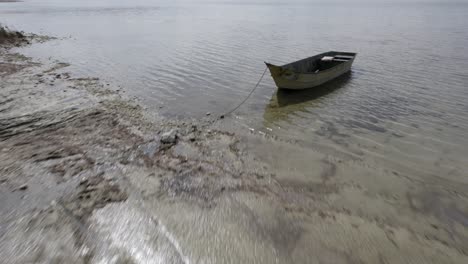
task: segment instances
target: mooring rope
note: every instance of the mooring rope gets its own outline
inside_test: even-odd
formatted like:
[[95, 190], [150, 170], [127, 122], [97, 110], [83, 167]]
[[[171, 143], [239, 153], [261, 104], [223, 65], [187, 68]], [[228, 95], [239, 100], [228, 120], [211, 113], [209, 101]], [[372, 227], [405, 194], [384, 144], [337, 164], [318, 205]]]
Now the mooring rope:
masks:
[[266, 66], [265, 69], [263, 73], [258, 81], [254, 87], [250, 92], [248, 96], [239, 104], [234, 108], [226, 113], [220, 116], [221, 119], [229, 115], [235, 111], [245, 103], [250, 97], [257, 88], [261, 82], [263, 78], [266, 73], [268, 68]]

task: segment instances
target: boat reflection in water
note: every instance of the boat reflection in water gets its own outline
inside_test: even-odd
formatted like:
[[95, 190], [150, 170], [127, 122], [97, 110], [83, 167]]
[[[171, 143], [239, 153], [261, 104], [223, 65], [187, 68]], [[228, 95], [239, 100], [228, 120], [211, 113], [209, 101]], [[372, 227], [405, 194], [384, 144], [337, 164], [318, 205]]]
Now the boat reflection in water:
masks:
[[311, 89], [297, 90], [278, 89], [272, 97], [269, 104], [266, 106], [264, 114], [264, 125], [267, 127], [280, 121], [288, 121], [291, 115], [302, 112], [309, 112], [307, 109], [320, 106], [323, 101], [334, 94], [334, 92], [346, 86], [346, 84], [352, 79], [352, 72], [348, 72], [333, 80], [324, 84]]

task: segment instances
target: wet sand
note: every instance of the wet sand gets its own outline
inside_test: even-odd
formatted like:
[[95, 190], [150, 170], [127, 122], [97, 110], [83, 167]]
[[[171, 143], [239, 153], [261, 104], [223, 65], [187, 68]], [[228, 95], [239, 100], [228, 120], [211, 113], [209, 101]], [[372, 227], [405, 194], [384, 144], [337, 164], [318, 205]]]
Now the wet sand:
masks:
[[208, 116], [205, 120], [168, 120], [146, 110], [135, 101], [129, 99], [123, 90], [104, 83], [96, 76], [77, 78], [67, 70], [69, 64], [61, 62], [39, 62], [12, 51], [9, 45], [0, 48], [0, 172], [0, 256], [12, 263], [433, 263], [468, 263], [468, 188], [464, 179], [449, 180], [407, 169], [389, 170], [351, 155], [330, 155], [318, 148], [312, 148], [233, 126], [229, 117], [217, 122]]

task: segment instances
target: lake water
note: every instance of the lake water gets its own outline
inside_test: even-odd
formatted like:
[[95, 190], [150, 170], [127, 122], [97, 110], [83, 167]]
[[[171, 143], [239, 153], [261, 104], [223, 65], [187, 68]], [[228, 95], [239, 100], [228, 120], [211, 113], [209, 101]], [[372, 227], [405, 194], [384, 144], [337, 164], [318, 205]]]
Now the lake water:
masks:
[[262, 74], [265, 61], [282, 64], [330, 50], [357, 52], [358, 56], [351, 73], [318, 89], [292, 93], [278, 92], [268, 73], [250, 100], [236, 112], [235, 123], [243, 127], [249, 127], [336, 155], [341, 154], [365, 160], [369, 163], [421, 175], [432, 175], [464, 184], [468, 182], [468, 4], [350, 3], [323, 3], [307, 1], [232, 1], [224, 0], [202, 1], [105, 1], [101, 0], [85, 1], [31, 1], [0, 4], [0, 22], [16, 29], [55, 36], [60, 39], [22, 49], [25, 54], [44, 59], [50, 58], [71, 63], [73, 72], [85, 76], [98, 76], [108, 82], [122, 87], [150, 108], [169, 116], [204, 117], [206, 112], [223, 113], [244, 99]]

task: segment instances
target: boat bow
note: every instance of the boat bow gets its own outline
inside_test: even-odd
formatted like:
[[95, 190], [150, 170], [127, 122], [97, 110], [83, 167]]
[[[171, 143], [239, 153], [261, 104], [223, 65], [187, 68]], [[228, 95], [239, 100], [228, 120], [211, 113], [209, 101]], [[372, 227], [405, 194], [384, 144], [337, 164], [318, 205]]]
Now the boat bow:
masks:
[[265, 63], [269, 70], [273, 78], [282, 77], [289, 79], [297, 79], [297, 77], [295, 73], [289, 69], [286, 69], [280, 66], [278, 66], [265, 62]]

